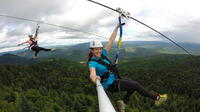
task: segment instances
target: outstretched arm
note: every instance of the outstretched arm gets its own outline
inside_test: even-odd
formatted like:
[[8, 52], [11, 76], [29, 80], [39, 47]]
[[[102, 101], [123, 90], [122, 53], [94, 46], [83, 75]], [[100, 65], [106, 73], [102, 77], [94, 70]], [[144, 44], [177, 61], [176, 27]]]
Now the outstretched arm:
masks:
[[35, 36], [34, 34], [34, 39], [38, 40], [36, 39], [38, 39], [38, 35], [40, 26], [38, 25], [36, 29]]
[[119, 25], [116, 25], [116, 26], [114, 30], [109, 39], [109, 41], [105, 47], [105, 49], [108, 53], [109, 52], [113, 44], [116, 37], [118, 31]]
[[26, 43], [28, 43], [29, 40], [26, 41], [19, 44], [18, 45], [18, 46], [22, 45]]
[[93, 83], [96, 84], [96, 79], [102, 80], [101, 79], [100, 77], [96, 75], [96, 69], [94, 68], [90, 68], [90, 78]]

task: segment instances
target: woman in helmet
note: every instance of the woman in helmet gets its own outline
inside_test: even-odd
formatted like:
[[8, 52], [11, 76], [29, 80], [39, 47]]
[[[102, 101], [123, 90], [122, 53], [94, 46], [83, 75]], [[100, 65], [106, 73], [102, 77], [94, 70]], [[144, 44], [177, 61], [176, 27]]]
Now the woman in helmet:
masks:
[[29, 40], [26, 41], [19, 44], [18, 45], [18, 46], [22, 45], [26, 43], [30, 44], [29, 49], [32, 49], [30, 50], [35, 51], [35, 53], [33, 57], [34, 58], [36, 58], [38, 53], [40, 53], [38, 52], [42, 50], [45, 51], [55, 51], [54, 47], [53, 49], [49, 49], [43, 48], [38, 46], [37, 42], [38, 38], [39, 26], [39, 24], [36, 30], [36, 32], [34, 36], [32, 35], [28, 35], [29, 39]]
[[118, 108], [120, 112], [124, 112], [125, 110], [125, 104], [127, 104], [130, 96], [131, 96], [134, 91], [136, 91], [143, 96], [147, 97], [155, 101], [155, 104], [158, 105], [167, 100], [167, 96], [165, 93], [164, 95], [156, 94], [155, 95], [150, 93], [146, 90], [137, 82], [132, 80], [124, 79], [118, 77], [117, 74], [114, 69], [116, 67], [113, 67], [111, 62], [108, 58], [108, 54], [107, 54], [110, 50], [113, 44], [116, 37], [119, 26], [120, 25], [117, 25], [114, 30], [109, 39], [109, 42], [103, 47], [102, 43], [98, 41], [94, 41], [90, 42], [90, 51], [88, 57], [87, 64], [89, 68], [90, 72], [90, 78], [92, 82], [96, 84], [96, 80], [99, 79], [105, 90], [112, 92], [127, 91], [127, 93], [123, 99], [123, 102], [122, 100], [117, 102]]

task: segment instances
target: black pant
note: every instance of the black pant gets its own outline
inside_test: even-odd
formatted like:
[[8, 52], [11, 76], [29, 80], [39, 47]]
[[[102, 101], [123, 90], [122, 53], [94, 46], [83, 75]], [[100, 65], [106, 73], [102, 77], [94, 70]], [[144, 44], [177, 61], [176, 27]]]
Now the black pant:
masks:
[[145, 90], [143, 86], [142, 86], [137, 82], [132, 80], [124, 79], [117, 79], [109, 86], [108, 91], [112, 92], [127, 91], [127, 92], [123, 100], [125, 104], [126, 103], [127, 105], [130, 96], [131, 96], [134, 91], [137, 91], [140, 95], [151, 98], [151, 99], [156, 100], [157, 98], [157, 96], [150, 93], [146, 90]]
[[37, 46], [34, 46], [30, 49], [33, 51], [35, 51], [35, 56], [37, 56], [37, 55], [40, 50], [47, 51], [51, 51], [51, 49], [48, 49]]

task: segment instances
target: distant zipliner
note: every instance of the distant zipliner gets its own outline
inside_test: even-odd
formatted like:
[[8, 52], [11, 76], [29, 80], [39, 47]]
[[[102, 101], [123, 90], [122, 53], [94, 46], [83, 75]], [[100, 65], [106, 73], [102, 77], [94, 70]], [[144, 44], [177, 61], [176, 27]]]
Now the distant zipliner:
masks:
[[36, 58], [39, 52], [39, 51], [43, 50], [41, 51], [55, 51], [55, 48], [49, 49], [41, 47], [39, 47], [38, 42], [38, 37], [39, 29], [40, 27], [38, 23], [37, 26], [36, 31], [33, 37], [33, 35], [28, 35], [29, 39], [29, 40], [26, 41], [19, 44], [18, 45], [18, 46], [22, 45], [26, 43], [31, 44], [27, 47], [33, 51], [35, 51], [35, 54], [33, 55], [33, 59]]

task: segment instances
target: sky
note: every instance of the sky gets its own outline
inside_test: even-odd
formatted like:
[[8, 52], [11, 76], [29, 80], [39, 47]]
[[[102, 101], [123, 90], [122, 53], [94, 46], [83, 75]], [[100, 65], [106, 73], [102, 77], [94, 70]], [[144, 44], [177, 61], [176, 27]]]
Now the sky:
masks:
[[[0, 0], [0, 15], [7, 15], [11, 16], [24, 18], [62, 26], [94, 34], [94, 35], [90, 35], [86, 33], [56, 27], [40, 23], [40, 29], [39, 38], [38, 42], [40, 46], [65, 45], [71, 45], [79, 43], [88, 42], [93, 40], [108, 41], [109, 38], [114, 28], [118, 23], [118, 18], [119, 14], [100, 6], [90, 2], [86, 0]], [[131, 16], [136, 19], [154, 28], [167, 36], [176, 42], [193, 43], [200, 44], [200, 12], [199, 14], [200, 6], [199, 8], [200, 0], [94, 0], [96, 1], [109, 6], [115, 9], [119, 7], [130, 12]], [[21, 46], [16, 45], [22, 42], [28, 40], [27, 34], [34, 34], [36, 27], [37, 23], [23, 20], [19, 20], [0, 16], [0, 52], [4, 52], [22, 49], [28, 46], [27, 44]], [[158, 34], [146, 27], [134, 21], [129, 19], [124, 18], [121, 20], [127, 24], [123, 28], [123, 41], [169, 41], [164, 38]], [[95, 35], [99, 35], [102, 37], [95, 36]]]

